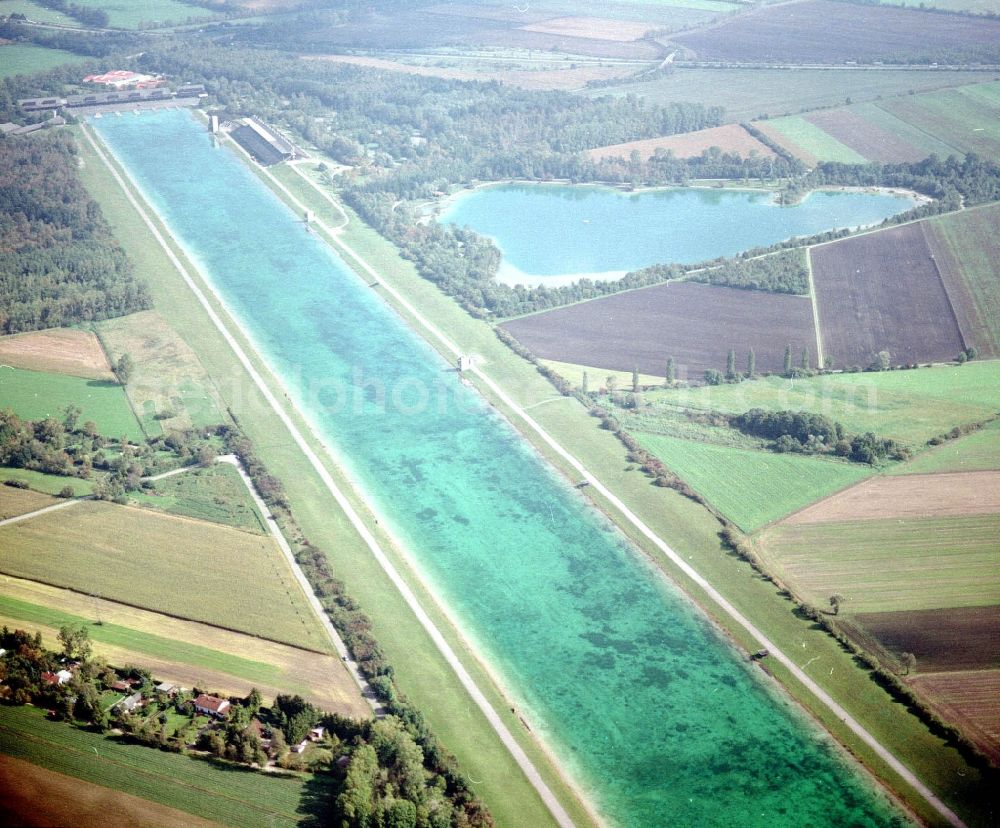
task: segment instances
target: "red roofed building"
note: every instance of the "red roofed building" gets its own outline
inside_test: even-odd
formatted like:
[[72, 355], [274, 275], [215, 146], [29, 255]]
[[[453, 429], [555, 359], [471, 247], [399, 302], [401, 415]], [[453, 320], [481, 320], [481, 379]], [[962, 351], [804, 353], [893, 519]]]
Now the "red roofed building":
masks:
[[157, 86], [162, 83], [162, 79], [157, 77], [125, 70], [115, 70], [102, 74], [85, 76], [84, 82], [104, 85], [118, 89], [129, 88], [148, 88]]
[[227, 700], [204, 694], [201, 694], [194, 699], [194, 705], [196, 712], [206, 715], [222, 718], [226, 716], [231, 703]]
[[59, 678], [56, 674], [52, 672], [46, 671], [41, 674], [41, 680], [45, 683], [49, 685], [56, 685], [60, 684]]

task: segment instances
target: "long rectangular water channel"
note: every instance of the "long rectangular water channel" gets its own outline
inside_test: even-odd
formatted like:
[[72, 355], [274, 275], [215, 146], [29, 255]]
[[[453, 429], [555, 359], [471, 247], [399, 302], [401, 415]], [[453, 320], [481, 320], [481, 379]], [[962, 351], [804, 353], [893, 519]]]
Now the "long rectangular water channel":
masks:
[[305, 232], [300, 222], [229, 149], [214, 146], [211, 136], [187, 112], [171, 111], [96, 120], [93, 126], [291, 390], [292, 397], [337, 451], [486, 660], [498, 671], [526, 717], [609, 822], [621, 826], [707, 826], [904, 825], [908, 821], [822, 730], [774, 691], [624, 537], [558, 475], [321, 241]]

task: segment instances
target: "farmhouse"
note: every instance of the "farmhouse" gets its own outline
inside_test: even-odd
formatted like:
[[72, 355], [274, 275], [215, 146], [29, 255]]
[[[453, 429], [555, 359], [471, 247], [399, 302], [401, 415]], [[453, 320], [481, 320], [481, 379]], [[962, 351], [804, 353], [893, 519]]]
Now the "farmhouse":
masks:
[[110, 685], [110, 689], [120, 692], [130, 692], [135, 682], [133, 679], [127, 679], [123, 680], [117, 680]]
[[225, 718], [231, 703], [227, 700], [205, 694], [201, 694], [194, 699], [194, 705], [196, 712], [218, 718]]
[[72, 678], [72, 673], [66, 670], [60, 670], [57, 672], [51, 672], [47, 671], [42, 673], [41, 676], [42, 681], [51, 686], [56, 686], [64, 684]]
[[115, 707], [124, 712], [132, 712], [134, 709], [142, 704], [143, 698], [141, 692], [136, 692], [116, 704]]
[[165, 694], [171, 697], [176, 696], [180, 689], [177, 685], [168, 682], [164, 682], [155, 686], [156, 692]]

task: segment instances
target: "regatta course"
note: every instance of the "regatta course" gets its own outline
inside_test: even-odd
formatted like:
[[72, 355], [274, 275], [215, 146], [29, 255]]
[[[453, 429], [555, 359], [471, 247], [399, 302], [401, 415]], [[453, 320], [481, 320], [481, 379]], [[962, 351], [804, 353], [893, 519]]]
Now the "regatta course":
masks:
[[524, 718], [609, 825], [620, 826], [702, 825], [789, 826], [817, 825], [902, 826], [910, 822], [884, 791], [729, 642], [624, 536], [544, 461], [435, 351], [400, 320], [372, 289], [267, 188], [229, 147], [219, 144], [187, 111], [167, 110], [91, 120], [91, 125], [230, 311], [373, 507], [415, 560], [421, 576], [497, 675]]

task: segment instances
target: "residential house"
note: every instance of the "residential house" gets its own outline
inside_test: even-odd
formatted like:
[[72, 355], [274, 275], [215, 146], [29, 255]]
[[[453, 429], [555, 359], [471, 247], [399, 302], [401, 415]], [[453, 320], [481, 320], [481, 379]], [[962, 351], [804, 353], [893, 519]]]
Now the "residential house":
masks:
[[194, 699], [194, 705], [196, 712], [218, 718], [225, 718], [231, 703], [227, 700], [205, 694], [201, 694]]

